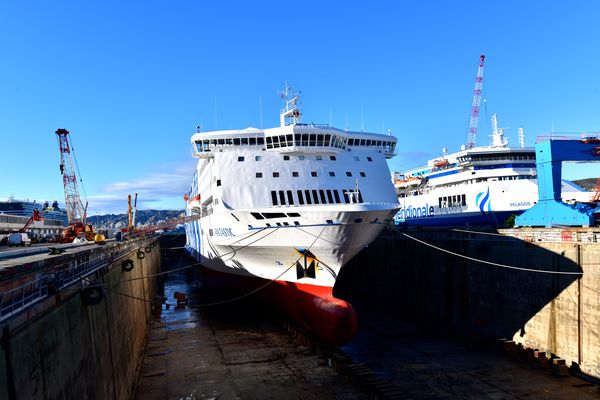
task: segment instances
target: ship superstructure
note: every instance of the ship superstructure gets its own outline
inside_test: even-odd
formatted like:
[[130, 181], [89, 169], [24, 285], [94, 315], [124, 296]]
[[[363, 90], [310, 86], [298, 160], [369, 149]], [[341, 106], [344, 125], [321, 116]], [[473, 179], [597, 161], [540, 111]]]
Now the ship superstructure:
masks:
[[13, 215], [17, 216], [30, 217], [32, 216], [35, 210], [43, 214], [44, 219], [60, 221], [63, 227], [67, 225], [67, 216], [66, 211], [60, 208], [57, 201], [55, 201], [51, 204], [47, 201], [40, 203], [34, 200], [32, 201], [15, 199], [12, 195], [5, 201], [0, 201], [0, 214]]
[[[492, 139], [488, 146], [466, 147], [458, 152], [450, 154], [444, 153], [439, 157], [428, 161], [427, 165], [394, 174], [394, 182], [401, 207], [395, 218], [397, 223], [411, 225], [471, 226], [477, 225], [494, 226], [502, 226], [509, 217], [518, 215], [531, 207], [537, 202], [538, 196], [535, 149], [524, 146], [523, 130], [519, 129], [520, 147], [510, 147], [502, 129], [498, 127], [496, 114], [492, 116]], [[589, 201], [590, 194], [572, 182], [562, 180], [562, 198], [566, 201]]]
[[[280, 126], [268, 129], [249, 128], [245, 129], [196, 133], [192, 136], [193, 156], [199, 159], [190, 191], [187, 197], [187, 215], [200, 214], [201, 219], [187, 225], [188, 248], [206, 268], [229, 275], [274, 281], [303, 293], [310, 293], [320, 298], [328, 298], [341, 268], [362, 249], [370, 243], [393, 218], [398, 208], [397, 196], [389, 179], [389, 171], [386, 160], [394, 156], [396, 138], [387, 135], [339, 130], [328, 125], [302, 124], [298, 94], [287, 88], [285, 94], [286, 103], [280, 114]], [[294, 293], [282, 294], [284, 301]]]

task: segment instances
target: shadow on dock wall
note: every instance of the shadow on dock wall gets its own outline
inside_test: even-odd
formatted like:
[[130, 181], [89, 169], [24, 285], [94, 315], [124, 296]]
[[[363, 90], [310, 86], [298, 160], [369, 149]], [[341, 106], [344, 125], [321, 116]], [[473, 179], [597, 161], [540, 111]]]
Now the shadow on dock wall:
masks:
[[532, 243], [508, 237], [441, 231], [406, 231], [410, 235], [433, 245], [470, 257], [502, 264], [545, 271], [558, 271], [583, 274], [563, 275], [524, 271], [483, 264], [440, 251], [410, 239], [398, 232], [386, 231], [342, 270], [335, 287], [335, 295], [350, 301], [375, 303], [394, 311], [399, 318], [413, 321], [450, 334], [490, 338], [512, 338], [528, 347], [545, 350], [579, 364], [584, 372], [596, 377], [600, 376], [600, 341], [596, 332], [600, 332], [600, 283], [591, 267], [598, 264], [600, 257], [600, 246], [582, 245], [571, 243]]

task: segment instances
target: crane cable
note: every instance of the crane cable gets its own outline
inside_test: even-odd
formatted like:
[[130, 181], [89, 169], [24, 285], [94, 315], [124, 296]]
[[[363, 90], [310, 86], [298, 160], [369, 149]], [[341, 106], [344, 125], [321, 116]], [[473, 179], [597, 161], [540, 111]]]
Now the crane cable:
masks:
[[72, 136], [70, 137], [71, 145], [71, 151], [73, 154], [77, 171], [79, 178], [83, 191], [84, 197], [86, 201], [86, 205], [88, 201], [86, 192], [81, 173], [79, 168], [76, 154], [73, 142]]

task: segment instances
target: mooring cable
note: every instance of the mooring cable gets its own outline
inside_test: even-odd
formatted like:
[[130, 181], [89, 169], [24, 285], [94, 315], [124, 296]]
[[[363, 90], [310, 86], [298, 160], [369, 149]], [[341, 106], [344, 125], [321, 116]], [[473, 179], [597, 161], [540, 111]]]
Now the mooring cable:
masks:
[[549, 274], [566, 275], [583, 275], [583, 272], [576, 272], [554, 271], [542, 270], [523, 267], [512, 266], [479, 259], [460, 254], [434, 245], [421, 240], [400, 231], [396, 231], [410, 239], [418, 242], [422, 244], [433, 248], [437, 250], [459, 257], [471, 260], [477, 262], [504, 268], [528, 272], [532, 272]]
[[[231, 303], [240, 300], [256, 293], [270, 285], [290, 270], [304, 255], [302, 255], [297, 259], [287, 268], [276, 277], [270, 280], [263, 285], [247, 293], [228, 299], [220, 301], [208, 303], [187, 305], [188, 308], [197, 308], [221, 305]], [[167, 304], [172, 305], [169, 303], [164, 303], [145, 299], [123, 293], [115, 290], [109, 287], [105, 288], [114, 293], [119, 294], [134, 299], [146, 302], [153, 303]], [[308, 248], [309, 251], [324, 231], [327, 226], [324, 226], [320, 233], [311, 244]], [[143, 279], [144, 277], [133, 278], [129, 280]], [[121, 280], [113, 283], [120, 283], [128, 280]], [[191, 267], [189, 266], [180, 268], [180, 270]], [[94, 285], [89, 285], [88, 287], [93, 287]], [[266, 234], [264, 237], [259, 239], [260, 240], [267, 236]], [[176, 270], [171, 270], [169, 272], [173, 272]], [[95, 285], [98, 286], [104, 286], [102, 285]], [[197, 263], [196, 265], [201, 263]]]

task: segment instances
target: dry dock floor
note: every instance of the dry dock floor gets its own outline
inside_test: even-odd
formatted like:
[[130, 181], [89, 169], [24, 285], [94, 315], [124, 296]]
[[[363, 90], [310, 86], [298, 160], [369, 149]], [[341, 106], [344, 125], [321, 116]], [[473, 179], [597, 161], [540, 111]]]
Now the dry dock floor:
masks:
[[432, 330], [426, 330], [404, 321], [392, 310], [383, 310], [380, 306], [358, 306], [359, 331], [353, 340], [341, 349], [356, 362], [365, 364], [378, 376], [392, 383], [408, 398], [419, 399], [600, 399], [600, 392], [597, 386], [574, 376], [560, 377], [553, 375], [550, 371], [536, 368], [522, 358], [508, 356], [491, 344], [480, 341], [450, 338]]
[[173, 296], [175, 291], [189, 293], [190, 307], [164, 310], [152, 323], [145, 355], [136, 392], [136, 399], [317, 399], [363, 399], [367, 396], [360, 393], [306, 347], [302, 346], [289, 336], [278, 323], [251, 301], [245, 300], [224, 306], [200, 308], [194, 308], [194, 304], [205, 303], [215, 299], [218, 295], [212, 294], [213, 298], [199, 297], [197, 284], [193, 282], [187, 283], [183, 272], [170, 275], [165, 284], [165, 295], [170, 303], [174, 303]]

